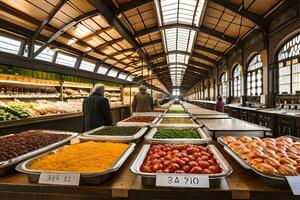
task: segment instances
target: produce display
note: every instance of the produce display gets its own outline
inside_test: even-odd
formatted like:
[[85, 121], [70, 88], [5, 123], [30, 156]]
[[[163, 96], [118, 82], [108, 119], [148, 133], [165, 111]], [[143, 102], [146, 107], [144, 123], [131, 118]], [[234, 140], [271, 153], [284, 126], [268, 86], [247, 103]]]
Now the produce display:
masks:
[[234, 151], [250, 165], [260, 172], [267, 174], [276, 175], [291, 176], [300, 175], [300, 142], [294, 142], [291, 138], [284, 136], [279, 137], [275, 139], [273, 138], [267, 138], [261, 139], [256, 137], [242, 136], [236, 139], [235, 137], [227, 136], [222, 138], [233, 151]]
[[189, 139], [195, 138], [199, 138], [199, 134], [196, 129], [182, 129], [164, 128], [160, 128], [162, 129], [158, 129], [158, 130], [153, 137], [156, 138], [162, 139], [185, 138]]
[[126, 149], [128, 146], [128, 144], [120, 143], [114, 143], [106, 142], [106, 143], [91, 141], [82, 143], [74, 144], [60, 150], [55, 153], [44, 156], [37, 160], [32, 162], [28, 167], [29, 169], [36, 170], [62, 171], [67, 172], [81, 172], [85, 173], [100, 172], [106, 171], [108, 169], [113, 165]]
[[151, 173], [180, 173], [203, 174], [213, 174], [223, 172], [213, 155], [207, 147], [186, 144], [174, 145], [169, 145], [152, 145], [149, 150], [145, 159], [140, 169], [142, 172]]
[[154, 121], [155, 119], [155, 117], [147, 116], [135, 116], [131, 117], [124, 121], [127, 122], [141, 122], [150, 123]]
[[188, 113], [184, 110], [168, 110], [167, 113]]
[[60, 141], [70, 136], [71, 135], [65, 134], [58, 134], [48, 133], [37, 130], [37, 131], [26, 132], [21, 132], [21, 133], [5, 137], [0, 138], [0, 162], [12, 159], [25, 154], [47, 146]]
[[166, 110], [167, 109], [160, 108], [156, 108], [152, 110], [154, 111], [152, 112], [165, 112]]
[[0, 103], [0, 121], [4, 121], [21, 119], [31, 117], [36, 117], [55, 114], [70, 113], [81, 112], [82, 106], [82, 101], [64, 102], [60, 101], [52, 102], [45, 100], [40, 100], [33, 102], [29, 102], [29, 103], [16, 100], [14, 101], [10, 101], [5, 104], [1, 102]]
[[167, 118], [163, 118], [161, 122], [161, 124], [191, 124], [192, 122], [193, 121], [189, 118], [185, 118], [179, 117], [178, 118], [174, 117], [165, 117]]
[[140, 130], [141, 130], [141, 127], [120, 127], [117, 126], [113, 127], [109, 127], [102, 129], [96, 131], [91, 134], [92, 135], [103, 135], [120, 136], [131, 136], [135, 134]]

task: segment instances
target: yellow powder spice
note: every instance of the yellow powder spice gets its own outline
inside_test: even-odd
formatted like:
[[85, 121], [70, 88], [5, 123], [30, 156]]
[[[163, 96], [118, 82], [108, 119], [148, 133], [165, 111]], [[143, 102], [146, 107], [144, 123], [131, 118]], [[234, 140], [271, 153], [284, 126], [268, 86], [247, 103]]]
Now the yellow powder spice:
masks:
[[111, 167], [120, 156], [125, 150], [129, 145], [121, 143], [99, 142], [90, 141], [88, 142], [80, 143], [71, 145], [53, 154], [45, 156], [38, 160], [32, 163], [28, 169], [37, 170], [61, 171], [74, 172], [101, 172], [106, 170]]

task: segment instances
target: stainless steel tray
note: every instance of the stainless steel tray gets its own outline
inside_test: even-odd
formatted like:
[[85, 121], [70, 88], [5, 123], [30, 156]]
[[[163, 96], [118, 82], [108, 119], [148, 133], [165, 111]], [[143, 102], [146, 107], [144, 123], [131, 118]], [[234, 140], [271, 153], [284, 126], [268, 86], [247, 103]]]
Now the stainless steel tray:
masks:
[[161, 117], [167, 117], [178, 118], [176, 117], [181, 118], [188, 118], [193, 117], [188, 113], [167, 113], [167, 112]]
[[[146, 142], [152, 144], [207, 144], [211, 141], [211, 137], [206, 134], [201, 128], [197, 128], [198, 133], [200, 138], [195, 139], [181, 138], [175, 139], [171, 138], [165, 139], [154, 138], [154, 136], [158, 130], [158, 128], [152, 128], [149, 132], [145, 137]], [[183, 127], [186, 128], [191, 128], [196, 129], [193, 127]], [[168, 128], [172, 128], [170, 127], [165, 127]], [[178, 128], [181, 129], [183, 128]]]
[[[142, 177], [142, 181], [143, 185], [155, 185], [156, 179], [156, 173], [146, 173], [141, 171], [140, 168], [143, 163], [146, 156], [150, 147], [150, 144], [146, 144], [148, 145], [144, 145], [130, 168], [130, 169], [133, 173]], [[231, 174], [233, 170], [232, 169], [231, 167], [222, 155], [217, 149], [214, 145], [209, 145], [207, 146], [213, 154], [216, 160], [219, 164], [222, 170], [222, 172], [217, 174], [209, 174], [209, 179], [211, 184], [213, 185], [218, 183], [223, 178]]]
[[[244, 168], [251, 171], [257, 176], [259, 177], [262, 182], [271, 187], [287, 187], [288, 185], [287, 181], [285, 176], [281, 175], [271, 175], [260, 172], [250, 165], [226, 144], [222, 137], [218, 137], [217, 140], [220, 144], [224, 146], [224, 150], [232, 157]], [[292, 137], [291, 135], [291, 138], [295, 141], [296, 141], [300, 142], [300, 138]]]
[[136, 112], [131, 115], [133, 116], [147, 116], [145, 117], [149, 116], [156, 117], [161, 117], [164, 112]]
[[92, 135], [93, 133], [103, 129], [109, 128], [111, 126], [102, 126], [102, 127], [91, 130], [87, 132], [82, 133], [82, 136], [88, 138], [86, 139], [91, 139], [105, 141], [118, 142], [122, 142], [126, 143], [127, 142], [131, 142], [139, 139], [145, 134], [148, 129], [148, 127], [141, 127], [140, 130], [133, 135], [131, 136], [124, 136], [106, 135]]
[[181, 128], [182, 126], [182, 128], [185, 127], [193, 128], [197, 128], [200, 126], [191, 118], [190, 117], [191, 123], [185, 123], [187, 124], [182, 123], [174, 124], [161, 123], [163, 119], [162, 117], [161, 119], [159, 119], [158, 123], [153, 126], [154, 127], [160, 128], [165, 127]]
[[[105, 171], [101, 172], [89, 173], [80, 173], [80, 184], [84, 184], [93, 185], [101, 184], [105, 181], [116, 171], [120, 169], [120, 168], [135, 149], [135, 143], [130, 143], [126, 150], [123, 153], [119, 158], [110, 168]], [[32, 183], [38, 183], [40, 175], [43, 172], [51, 172], [53, 171], [41, 170], [32, 170], [27, 168], [28, 165], [44, 156], [52, 154], [66, 147], [68, 145], [61, 147], [54, 150], [50, 152], [45, 153], [36, 157], [30, 159], [17, 165], [16, 170], [23, 173], [26, 173], [28, 177], [29, 182]], [[62, 173], [69, 173], [67, 172], [59, 172]], [[83, 142], [84, 142], [88, 140], [83, 140]]]
[[130, 119], [128, 118], [127, 118], [121, 121], [117, 122], [117, 124], [115, 125], [120, 126], [132, 126], [141, 127], [150, 126], [150, 127], [155, 125], [158, 121], [159, 119], [157, 116], [151, 123], [141, 122], [126, 122], [126, 120]]
[[[60, 131], [48, 130], [38, 130], [39, 131], [47, 133], [56, 134], [66, 134], [71, 135], [65, 139], [47, 146], [28, 153], [22, 155], [12, 159], [0, 162], [0, 176], [3, 176], [13, 171], [14, 171], [16, 165], [17, 165], [21, 162], [29, 158], [45, 152], [50, 150], [67, 143], [68, 142], [79, 135], [79, 133], [69, 132]], [[11, 136], [16, 134], [11, 134], [9, 135], [8, 135], [0, 137], [0, 139], [6, 137]], [[33, 132], [37, 130], [30, 130], [26, 132]]]

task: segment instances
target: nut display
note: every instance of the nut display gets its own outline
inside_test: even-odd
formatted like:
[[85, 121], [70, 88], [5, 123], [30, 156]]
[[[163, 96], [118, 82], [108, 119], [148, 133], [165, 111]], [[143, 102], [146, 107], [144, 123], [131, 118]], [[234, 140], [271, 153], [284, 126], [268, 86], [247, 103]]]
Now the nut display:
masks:
[[92, 135], [103, 135], [120, 136], [131, 136], [135, 134], [140, 130], [141, 130], [141, 127], [119, 127], [115, 126], [117, 127], [109, 127], [102, 129], [96, 131], [91, 134]]
[[167, 118], [162, 118], [164, 119], [160, 122], [163, 124], [192, 124], [192, 120], [189, 118], [183, 118], [179, 117], [181, 118], [177, 117], [179, 118], [173, 117], [175, 118], [169, 117], [165, 117]]
[[127, 122], [141, 122], [150, 123], [154, 121], [155, 119], [155, 117], [147, 116], [133, 116], [135, 117], [131, 117], [124, 121]]
[[128, 147], [128, 144], [121, 143], [117, 143], [88, 141], [83, 143], [74, 144], [60, 150], [55, 153], [44, 156], [37, 160], [32, 162], [28, 167], [29, 169], [36, 170], [62, 171], [67, 172], [83, 172], [88, 173], [97, 172], [101, 172], [105, 171], [111, 167]]
[[141, 167], [141, 172], [152, 173], [180, 173], [203, 174], [209, 174], [220, 173], [222, 170], [213, 155], [207, 147], [186, 144], [174, 145], [169, 145], [155, 145], [151, 146], [143, 163]]
[[275, 175], [292, 176], [300, 174], [300, 142], [294, 142], [290, 137], [283, 136], [276, 138], [267, 138], [261, 139], [257, 137], [242, 136], [238, 138], [236, 138], [229, 136], [225, 136], [223, 139], [227, 145], [249, 164], [259, 171], [266, 174]]
[[65, 134], [58, 134], [48, 133], [40, 131], [34, 131], [30, 132], [24, 132], [10, 136], [4, 137], [0, 139], [0, 162], [12, 159], [25, 154], [47, 146], [60, 141], [70, 136], [71, 135]]
[[182, 129], [164, 128], [160, 128], [162, 129], [158, 129], [158, 130], [153, 137], [154, 138], [164, 139], [183, 138], [191, 139], [194, 138], [199, 138], [199, 134], [196, 129]]

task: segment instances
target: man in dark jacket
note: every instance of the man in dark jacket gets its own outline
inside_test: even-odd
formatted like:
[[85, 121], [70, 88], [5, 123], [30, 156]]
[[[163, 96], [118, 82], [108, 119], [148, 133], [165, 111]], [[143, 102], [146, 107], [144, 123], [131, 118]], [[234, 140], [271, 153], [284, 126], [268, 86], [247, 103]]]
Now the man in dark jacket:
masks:
[[154, 109], [153, 100], [151, 96], [147, 91], [146, 87], [143, 85], [142, 84], [139, 88], [139, 93], [137, 93], [134, 97], [132, 104], [132, 112], [150, 112]]
[[105, 86], [102, 84], [96, 84], [93, 89], [93, 93], [87, 98], [84, 100], [83, 105], [83, 131], [88, 131], [92, 129], [97, 128], [101, 126], [111, 126], [112, 124], [112, 116], [110, 108], [109, 101], [105, 96], [104, 98]]

